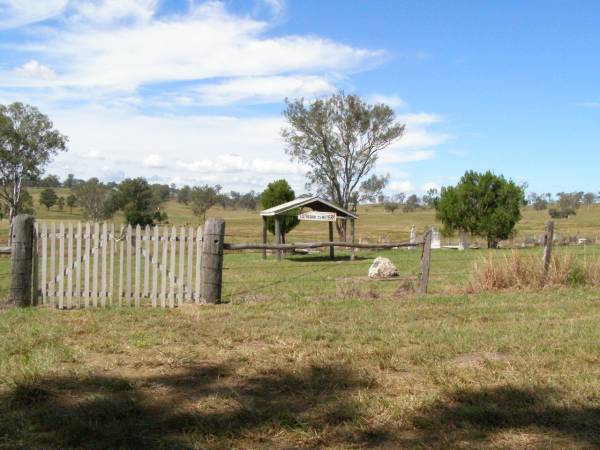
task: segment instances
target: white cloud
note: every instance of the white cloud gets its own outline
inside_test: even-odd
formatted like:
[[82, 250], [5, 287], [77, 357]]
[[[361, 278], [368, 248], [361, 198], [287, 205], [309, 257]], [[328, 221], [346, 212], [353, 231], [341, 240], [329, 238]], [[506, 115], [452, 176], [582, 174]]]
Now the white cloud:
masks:
[[405, 106], [406, 104], [403, 99], [397, 96], [392, 96], [380, 94], [374, 94], [368, 97], [369, 103], [376, 104], [382, 103], [387, 105], [393, 108], [400, 108]]
[[[190, 81], [226, 77], [267, 77], [298, 72], [302, 73], [355, 70], [380, 59], [382, 51], [356, 48], [319, 37], [291, 35], [274, 37], [264, 35], [270, 24], [249, 17], [230, 14], [221, 2], [207, 2], [195, 7], [189, 14], [150, 19], [141, 13], [136, 16], [145, 19], [132, 23], [115, 22], [119, 9], [105, 7], [118, 3], [104, 2], [101, 11], [106, 11], [107, 20], [112, 17], [112, 26], [108, 27], [87, 23], [68, 26], [64, 29], [56, 29], [44, 40], [22, 44], [19, 48], [62, 62], [56, 71], [58, 75], [48, 86], [96, 86], [133, 90], [144, 84], [173, 81]], [[123, 13], [131, 10], [131, 5], [141, 4], [141, 10], [150, 15], [152, 2], [127, 0]]]
[[25, 25], [42, 21], [54, 17], [61, 13], [67, 5], [68, 0], [0, 0], [0, 29], [15, 28]]
[[435, 189], [439, 191], [440, 190], [440, 186], [437, 183], [429, 181], [424, 184], [423, 184], [421, 188], [422, 192], [426, 192], [430, 190], [431, 189]]
[[155, 154], [151, 154], [146, 157], [143, 159], [144, 166], [151, 168], [161, 168], [165, 166], [163, 160], [159, 155]]
[[131, 20], [135, 22], [146, 22], [152, 19], [158, 0], [97, 0], [95, 1], [82, 1], [74, 3], [69, 13], [69, 20], [80, 23], [109, 24], [124, 20]]
[[55, 78], [56, 74], [52, 69], [45, 65], [41, 64], [35, 60], [31, 60], [19, 67], [13, 68], [13, 74], [19, 77], [24, 77], [30, 79], [35, 79], [50, 80]]
[[337, 88], [324, 78], [319, 76], [290, 75], [286, 76], [256, 77], [231, 79], [219, 83], [200, 86], [195, 89], [199, 96], [199, 103], [206, 105], [224, 105], [242, 101], [246, 101], [254, 103], [281, 102], [284, 98], [313, 97], [334, 92]]
[[405, 180], [401, 181], [397, 181], [390, 183], [389, 188], [391, 191], [396, 192], [409, 192], [413, 190], [413, 186], [410, 180]]

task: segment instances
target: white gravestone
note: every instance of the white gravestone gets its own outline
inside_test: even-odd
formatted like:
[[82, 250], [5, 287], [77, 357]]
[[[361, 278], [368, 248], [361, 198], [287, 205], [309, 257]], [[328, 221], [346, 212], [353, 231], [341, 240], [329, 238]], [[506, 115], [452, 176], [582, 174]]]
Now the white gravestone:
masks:
[[460, 250], [464, 250], [468, 248], [469, 248], [467, 233], [463, 231], [460, 231], [459, 234], [459, 240], [458, 249]]
[[440, 249], [441, 247], [440, 235], [439, 231], [434, 228], [432, 230], [432, 235], [431, 248], [434, 249]]

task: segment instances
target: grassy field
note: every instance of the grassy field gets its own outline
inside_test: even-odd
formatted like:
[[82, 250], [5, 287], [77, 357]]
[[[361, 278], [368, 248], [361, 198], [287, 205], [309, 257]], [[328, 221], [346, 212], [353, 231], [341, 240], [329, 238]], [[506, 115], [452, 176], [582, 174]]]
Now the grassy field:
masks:
[[[578, 287], [466, 294], [473, 264], [482, 257], [507, 258], [509, 250], [433, 251], [429, 296], [418, 296], [409, 289], [418, 271], [419, 250], [358, 251], [356, 261], [350, 263], [342, 251], [334, 262], [320, 254], [286, 257], [282, 263], [261, 260], [259, 253], [227, 253], [224, 262], [224, 303], [217, 305], [189, 305], [173, 310], [118, 308], [60, 311], [44, 307], [0, 311], [0, 448], [183, 448], [212, 449], [247, 448], [600, 448], [600, 299], [597, 289]], [[432, 211], [390, 215], [373, 206], [360, 211], [359, 233], [376, 240], [381, 233], [405, 240], [411, 224], [422, 227], [434, 220]], [[258, 240], [260, 223], [256, 213], [214, 210], [209, 214], [226, 217], [228, 239]], [[600, 209], [581, 210], [576, 218], [557, 222], [558, 233], [593, 235]], [[402, 276], [393, 281], [368, 281], [365, 276], [372, 259], [380, 254], [392, 259]], [[554, 252], [600, 260], [600, 246], [557, 247]], [[521, 234], [542, 230], [545, 213], [527, 211], [519, 229]], [[289, 239], [325, 238], [324, 224], [302, 224]], [[78, 212], [38, 211], [38, 219], [82, 219]], [[190, 220], [185, 208], [169, 203], [167, 212], [175, 224]], [[0, 258], [0, 294], [8, 289], [9, 260]], [[518, 250], [535, 265], [540, 265], [540, 248]]]
[[[356, 224], [357, 239], [364, 238], [374, 242], [381, 238], [408, 240], [410, 227], [414, 224], [420, 234], [429, 225], [441, 226], [435, 218], [435, 212], [430, 209], [421, 210], [411, 213], [405, 213], [397, 211], [393, 214], [384, 211], [382, 206], [359, 206], [359, 219]], [[260, 241], [262, 225], [258, 212], [241, 210], [224, 210], [219, 207], [214, 207], [207, 213], [207, 217], [221, 217], [225, 219], [229, 242], [249, 242]], [[563, 237], [579, 235], [595, 240], [600, 238], [600, 204], [590, 208], [582, 207], [578, 210], [577, 215], [568, 219], [555, 219], [555, 232]], [[536, 211], [527, 207], [523, 211], [523, 218], [516, 228], [517, 238], [521, 240], [527, 237], [538, 237], [544, 230], [544, 221], [549, 220], [548, 211]], [[76, 207], [71, 214], [67, 206], [63, 212], [55, 206], [48, 211], [45, 207], [39, 205], [39, 188], [32, 188], [30, 191], [34, 200], [36, 219], [43, 220], [81, 221], [85, 220], [80, 210]], [[289, 241], [327, 240], [327, 228], [324, 223], [312, 222], [303, 222], [288, 235]], [[176, 225], [189, 224], [199, 224], [200, 219], [194, 217], [189, 208], [174, 201], [165, 203], [164, 208], [169, 217], [169, 222]], [[6, 219], [0, 223], [0, 242], [6, 242], [8, 225]], [[66, 197], [71, 192], [67, 189], [59, 188], [56, 194]], [[115, 216], [114, 222], [119, 225], [124, 220], [119, 216]], [[457, 243], [456, 238], [445, 241]]]

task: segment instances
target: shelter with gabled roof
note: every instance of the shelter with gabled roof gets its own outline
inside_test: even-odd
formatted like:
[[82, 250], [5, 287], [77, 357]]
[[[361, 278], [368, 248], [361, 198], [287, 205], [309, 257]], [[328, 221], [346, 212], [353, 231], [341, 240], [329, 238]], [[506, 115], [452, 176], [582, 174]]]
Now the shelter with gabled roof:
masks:
[[[324, 221], [328, 222], [329, 228], [329, 242], [333, 242], [333, 224], [338, 220], [350, 220], [350, 239], [353, 244], [355, 241], [355, 219], [358, 219], [358, 215], [343, 208], [328, 200], [315, 196], [308, 197], [301, 197], [293, 200], [267, 209], [260, 212], [263, 222], [263, 244], [267, 244], [267, 217], [273, 217], [275, 222], [275, 235], [277, 244], [282, 244], [281, 218], [296, 210], [302, 211], [297, 217], [301, 220], [316, 221]], [[330, 245], [330, 257], [334, 259], [334, 247]], [[281, 260], [281, 251], [277, 251], [277, 261]], [[351, 249], [351, 259], [354, 259], [354, 249]], [[309, 208], [311, 212], [302, 212], [304, 208]], [[266, 258], [266, 250], [263, 254], [263, 258]]]

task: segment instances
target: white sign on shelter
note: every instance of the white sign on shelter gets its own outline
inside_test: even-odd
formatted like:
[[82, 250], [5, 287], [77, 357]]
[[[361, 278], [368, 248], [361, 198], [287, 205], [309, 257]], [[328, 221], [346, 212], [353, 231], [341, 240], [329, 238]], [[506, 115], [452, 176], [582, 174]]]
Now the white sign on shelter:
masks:
[[332, 222], [336, 221], [336, 212], [329, 212], [311, 211], [307, 212], [298, 215], [298, 220], [314, 221], [323, 221]]

